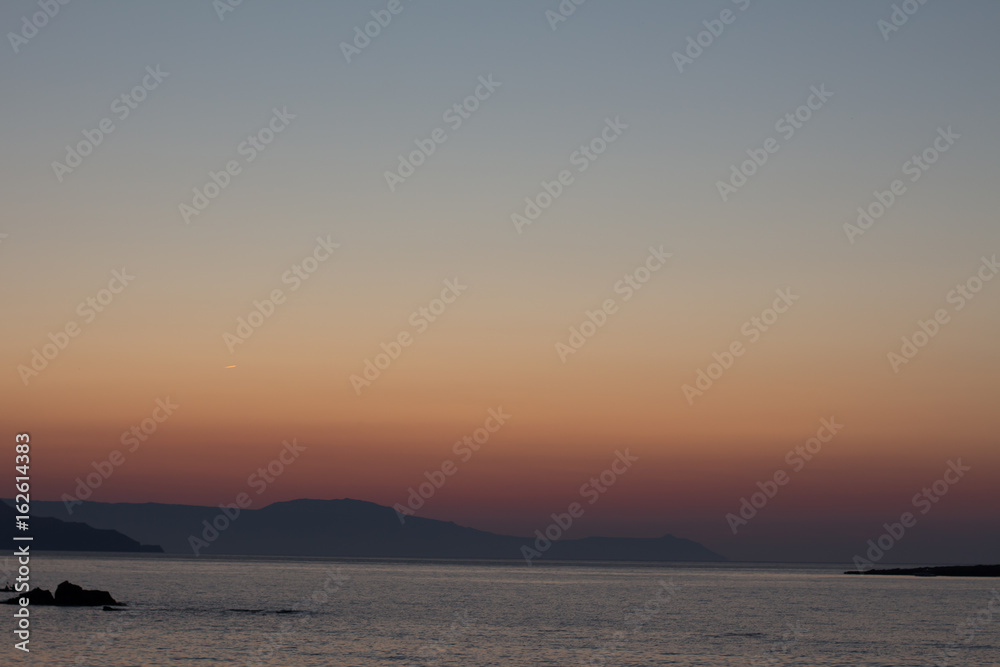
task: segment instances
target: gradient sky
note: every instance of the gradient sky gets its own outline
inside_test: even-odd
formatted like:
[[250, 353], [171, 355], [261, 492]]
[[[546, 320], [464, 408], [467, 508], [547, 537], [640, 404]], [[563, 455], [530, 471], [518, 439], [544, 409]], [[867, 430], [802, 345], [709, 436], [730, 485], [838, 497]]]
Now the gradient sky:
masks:
[[[348, 64], [339, 46], [388, 3], [245, 2], [220, 20], [209, 1], [145, 2], [69, 4], [14, 53], [8, 37], [0, 48], [3, 215], [0, 221], [0, 393], [3, 433], [32, 432], [35, 498], [57, 500], [120, 445], [120, 434], [152, 414], [156, 399], [169, 397], [181, 407], [91, 496], [94, 501], [229, 503], [291, 437], [309, 448], [257, 501], [352, 497], [392, 505], [452, 454], [452, 443], [483, 425], [488, 409], [500, 406], [513, 418], [419, 511], [421, 515], [502, 532], [528, 534], [579, 497], [578, 488], [626, 447], [641, 459], [575, 526], [571, 535], [689, 536], [731, 557], [779, 560], [851, 558], [956, 458], [973, 468], [899, 545], [893, 559], [994, 560], [1000, 552], [997, 419], [1000, 279], [956, 313], [946, 296], [1000, 249], [997, 186], [1000, 6], [990, 0], [927, 3], [886, 41], [877, 24], [893, 13], [891, 1], [795, 2], [587, 2], [553, 32], [544, 14], [559, 2], [411, 2]], [[724, 519], [831, 415], [846, 427], [735, 537]], [[359, 397], [348, 380], [438, 294], [455, 277], [469, 288]], [[784, 287], [801, 298], [692, 406], [681, 391], [767, 307]], [[276, 287], [288, 298], [248, 341], [230, 352], [222, 336]], [[244, 169], [206, 210], [186, 225], [177, 208], [234, 158]], [[621, 307], [586, 345], [563, 364], [554, 347], [609, 297]], [[576, 179], [536, 222], [518, 234], [510, 218], [564, 168]], [[941, 307], [952, 319], [912, 361], [894, 373], [886, 357]], [[898, 177], [908, 186], [882, 219], [851, 244], [842, 228]], [[393, 193], [383, 174], [440, 126], [449, 138]], [[772, 136], [781, 149], [725, 203], [715, 185]], [[72, 319], [81, 332], [27, 387], [16, 370]], [[107, 116], [117, 128], [60, 183], [51, 166]], [[615, 116], [630, 126], [584, 173], [575, 172], [570, 156]], [[736, 20], [681, 74], [672, 56], [726, 8]], [[644, 262], [652, 245], [673, 256], [627, 304], [613, 291], [617, 281]], [[294, 293], [281, 279], [323, 236], [341, 247]], [[297, 116], [252, 163], [244, 163], [237, 146], [284, 108]], [[948, 126], [961, 138], [915, 183], [901, 169]], [[834, 96], [786, 141], [774, 126], [822, 84]], [[490, 75], [502, 85], [456, 130], [441, 115]], [[99, 292], [121, 266], [136, 279], [88, 324], [76, 305]], [[122, 121], [110, 106], [157, 65], [170, 75]], [[38, 5], [18, 0], [0, 8], [2, 32], [16, 31]]]

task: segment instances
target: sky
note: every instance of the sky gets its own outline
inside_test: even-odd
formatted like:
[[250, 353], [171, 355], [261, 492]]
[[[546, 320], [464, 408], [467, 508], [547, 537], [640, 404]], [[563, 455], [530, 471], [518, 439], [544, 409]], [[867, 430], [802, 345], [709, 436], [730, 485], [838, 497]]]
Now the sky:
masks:
[[[297, 498], [354, 498], [399, 505], [449, 460], [456, 467], [415, 513], [488, 530], [523, 536], [544, 528], [625, 450], [638, 459], [580, 517], [568, 535], [683, 536], [738, 560], [848, 560], [910, 510], [918, 520], [885, 560], [995, 561], [1000, 548], [996, 403], [1000, 388], [997, 187], [1000, 6], [991, 1], [803, 3], [755, 0], [688, 2], [281, 2], [70, 3], [43, 17], [38, 3], [18, 0], [0, 7], [3, 215], [0, 224], [0, 422], [4, 434], [32, 433], [32, 487], [37, 499], [61, 500], [120, 451], [88, 497], [99, 502], [229, 503], [292, 440], [307, 448], [254, 498], [255, 506]], [[782, 470], [789, 477], [744, 524], [729, 517]], [[913, 501], [957, 462], [968, 469], [934, 503]], [[478, 450], [454, 445], [490, 425]], [[808, 461], [792, 453], [821, 432]]]

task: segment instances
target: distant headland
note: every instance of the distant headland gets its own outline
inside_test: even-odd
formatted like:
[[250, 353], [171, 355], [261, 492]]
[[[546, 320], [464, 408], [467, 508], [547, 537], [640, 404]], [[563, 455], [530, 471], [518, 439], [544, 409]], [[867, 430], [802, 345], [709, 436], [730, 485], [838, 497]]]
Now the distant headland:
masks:
[[974, 566], [950, 566], [886, 569], [875, 569], [863, 571], [847, 571], [843, 574], [855, 575], [859, 574], [870, 575], [904, 575], [930, 577], [939, 576], [962, 577], [995, 577], [1000, 576], [1000, 565], [976, 565]]

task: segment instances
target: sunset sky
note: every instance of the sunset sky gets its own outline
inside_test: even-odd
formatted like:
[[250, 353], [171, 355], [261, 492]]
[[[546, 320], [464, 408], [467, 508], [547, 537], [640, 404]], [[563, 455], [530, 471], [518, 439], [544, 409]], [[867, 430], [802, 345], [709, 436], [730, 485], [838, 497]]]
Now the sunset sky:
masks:
[[[926, 3], [894, 32], [878, 27], [894, 13], [889, 0], [781, 5], [756, 1], [585, 3], [552, 29], [559, 2], [409, 2], [348, 62], [341, 45], [392, 3], [243, 3], [220, 17], [209, 1], [70, 4], [25, 42], [1, 46], [3, 215], [0, 219], [0, 420], [5, 434], [32, 433], [34, 498], [57, 501], [117, 448], [126, 459], [89, 499], [104, 502], [225, 503], [247, 488], [247, 478], [293, 438], [308, 448], [254, 504], [301, 498], [357, 498], [392, 506], [449, 458], [459, 469], [417, 514], [493, 531], [528, 535], [579, 497], [579, 488], [627, 448], [640, 460], [590, 509], [571, 535], [683, 536], [734, 558], [778, 560], [851, 558], [956, 459], [973, 468], [920, 522], [898, 558], [984, 559], [1000, 550], [998, 425], [1000, 285], [989, 260], [1000, 254], [998, 4], [989, 0]], [[734, 537], [724, 517], [778, 469], [830, 417], [845, 427]], [[451, 447], [500, 407], [512, 417], [466, 462]], [[604, 326], [563, 362], [556, 347], [611, 298], [615, 305]], [[350, 380], [404, 331], [413, 341], [360, 393]], [[692, 402], [683, 391], [737, 340], [746, 351]], [[244, 343], [227, 345], [225, 336], [277, 289], [283, 300]], [[939, 310], [945, 323], [897, 373], [888, 359]], [[167, 398], [178, 406], [134, 452], [120, 439]], [[733, 20], [682, 71], [675, 56], [726, 9]], [[53, 166], [103, 122], [115, 127], [70, 173]], [[572, 180], [530, 226], [511, 222], [558, 179], [564, 169]], [[436, 149], [392, 191], [384, 174], [429, 140]], [[723, 202], [718, 183], [761, 152], [768, 160]], [[19, 0], [0, 9], [2, 32], [19, 32], [38, 4]], [[69, 325], [77, 334], [36, 375], [22, 369]], [[184, 215], [212, 173], [229, 184], [197, 215]], [[845, 231], [878, 197], [895, 201], [862, 235]], [[620, 286], [650, 259], [651, 248], [670, 256], [638, 290]], [[798, 298], [765, 331], [752, 322], [775, 303], [779, 289]], [[418, 313], [443, 295], [448, 280], [465, 287], [433, 322]], [[266, 127], [274, 139], [260, 151], [243, 143]], [[603, 134], [607, 150], [591, 159], [579, 151]], [[779, 123], [812, 100], [808, 121]], [[911, 161], [928, 149], [938, 157], [925, 171]], [[145, 80], [140, 103], [115, 102]], [[447, 113], [471, 96], [477, 110]], [[97, 313], [85, 301], [112, 297]]]

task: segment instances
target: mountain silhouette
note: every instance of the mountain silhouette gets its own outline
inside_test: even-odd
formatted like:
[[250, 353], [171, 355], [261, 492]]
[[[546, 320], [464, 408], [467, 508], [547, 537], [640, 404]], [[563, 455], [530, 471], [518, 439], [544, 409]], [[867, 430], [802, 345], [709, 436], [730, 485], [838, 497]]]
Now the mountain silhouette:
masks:
[[[7, 544], [21, 544], [30, 545], [32, 550], [69, 551], [149, 552], [163, 552], [159, 546], [145, 545], [113, 529], [98, 529], [84, 523], [64, 521], [57, 518], [45, 517], [43, 513], [36, 512], [35, 504], [31, 503], [31, 514], [27, 522], [28, 530], [22, 532], [16, 528], [16, 513], [8, 500], [0, 504], [0, 522], [3, 526], [4, 540]], [[31, 536], [32, 541], [14, 542], [12, 538], [16, 536]]]
[[[161, 545], [166, 553], [208, 554], [461, 559], [522, 559], [522, 545], [534, 549], [536, 538], [500, 535], [438, 520], [412, 516], [401, 523], [395, 509], [354, 499], [324, 500], [302, 499], [275, 503], [259, 509], [242, 509], [237, 517], [226, 516], [220, 508], [183, 505], [85, 502], [73, 508], [73, 517], [97, 527], [119, 531], [141, 541]], [[690, 540], [666, 535], [659, 538], [621, 538], [599, 537], [555, 540], [534, 562], [557, 560], [668, 561], [723, 561], [727, 559]], [[33, 514], [64, 519], [68, 514], [62, 502], [36, 501], [32, 503]]]

